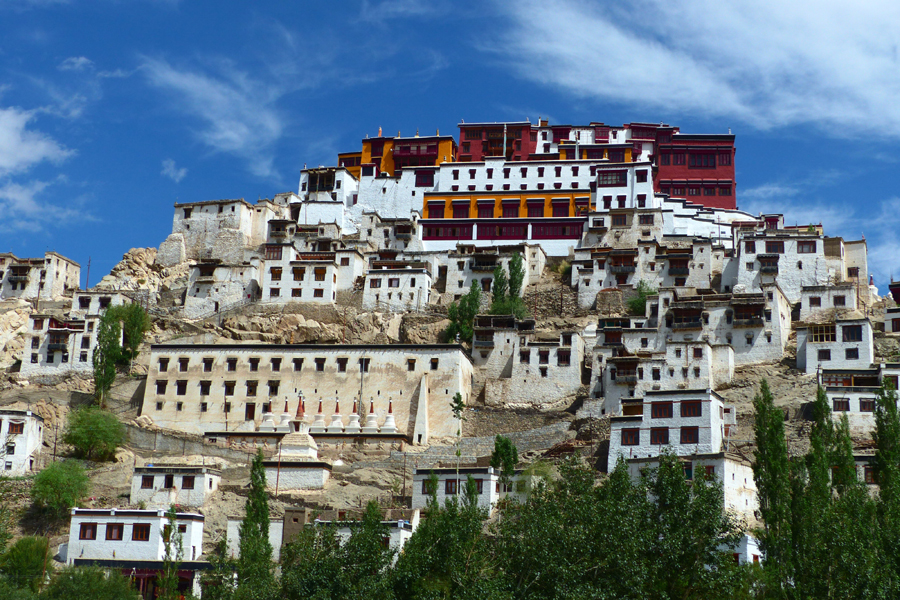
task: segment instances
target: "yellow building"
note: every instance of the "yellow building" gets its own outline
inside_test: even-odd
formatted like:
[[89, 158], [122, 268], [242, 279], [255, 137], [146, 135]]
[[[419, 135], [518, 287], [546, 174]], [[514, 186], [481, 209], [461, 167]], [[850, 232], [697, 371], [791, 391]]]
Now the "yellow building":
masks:
[[[393, 177], [398, 169], [422, 166], [437, 166], [444, 162], [455, 162], [457, 153], [457, 145], [453, 136], [443, 136], [383, 137], [379, 129], [379, 136], [362, 140], [362, 151], [342, 153], [338, 155], [338, 165], [343, 166], [358, 179], [363, 174], [376, 176], [383, 173]], [[368, 172], [364, 167], [374, 166], [373, 172]]]

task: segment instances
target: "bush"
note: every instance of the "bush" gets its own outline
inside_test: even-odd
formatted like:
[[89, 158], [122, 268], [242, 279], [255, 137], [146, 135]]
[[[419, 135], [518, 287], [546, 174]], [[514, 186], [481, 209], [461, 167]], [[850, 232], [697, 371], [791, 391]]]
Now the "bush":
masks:
[[19, 539], [0, 559], [0, 568], [6, 580], [13, 586], [17, 588], [26, 588], [33, 592], [37, 591], [44, 574], [52, 569], [52, 559], [50, 555], [49, 540], [43, 537], [34, 537], [30, 536]]
[[627, 305], [632, 314], [644, 316], [646, 312], [646, 301], [651, 296], [657, 294], [657, 290], [653, 288], [644, 280], [640, 280], [634, 288], [637, 295], [627, 301]]
[[130, 581], [114, 569], [107, 573], [102, 569], [94, 567], [75, 567], [64, 569], [57, 574], [39, 597], [43, 600], [68, 600], [82, 598], [89, 598], [93, 600], [127, 600], [139, 598]]
[[88, 493], [90, 482], [81, 465], [74, 461], [54, 462], [35, 476], [31, 492], [32, 501], [39, 510], [46, 512], [49, 516], [61, 519], [65, 518], [69, 511], [73, 507]]
[[73, 447], [76, 456], [80, 458], [99, 460], [105, 460], [113, 458], [117, 449], [124, 439], [124, 427], [112, 413], [96, 407], [78, 409], [69, 413], [67, 427], [62, 440]]

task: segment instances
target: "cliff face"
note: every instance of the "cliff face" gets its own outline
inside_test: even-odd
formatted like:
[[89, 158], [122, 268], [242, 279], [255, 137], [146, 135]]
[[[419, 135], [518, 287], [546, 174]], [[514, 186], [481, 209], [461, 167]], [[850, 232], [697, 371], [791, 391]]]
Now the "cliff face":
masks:
[[33, 307], [29, 302], [21, 300], [9, 300], [0, 303], [0, 368], [8, 368], [21, 358], [24, 345], [30, 340], [27, 336], [29, 317], [33, 311]]

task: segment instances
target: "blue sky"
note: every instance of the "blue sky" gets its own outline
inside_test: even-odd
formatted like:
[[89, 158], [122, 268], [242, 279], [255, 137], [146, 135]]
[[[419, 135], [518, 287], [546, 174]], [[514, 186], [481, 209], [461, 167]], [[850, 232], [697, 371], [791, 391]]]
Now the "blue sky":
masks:
[[828, 234], [868, 240], [870, 267], [883, 294], [890, 274], [900, 277], [900, 195], [897, 190], [900, 141], [899, 2], [871, 2], [859, 7], [845, 2], [679, 2], [636, 0], [626, 4], [566, 1], [468, 2], [421, 1], [255, 2], [176, 0], [0, 0], [0, 250], [33, 257], [51, 248], [82, 263], [83, 281], [89, 256], [94, 284], [132, 247], [157, 246], [171, 230], [172, 203], [238, 197], [252, 201], [296, 188], [302, 165], [335, 164], [337, 151], [359, 149], [361, 138], [383, 126], [385, 134], [454, 133], [459, 119], [493, 121], [547, 118], [556, 123], [664, 121], [690, 132], [736, 133], [737, 198], [740, 209], [786, 213], [787, 223], [823, 222]]

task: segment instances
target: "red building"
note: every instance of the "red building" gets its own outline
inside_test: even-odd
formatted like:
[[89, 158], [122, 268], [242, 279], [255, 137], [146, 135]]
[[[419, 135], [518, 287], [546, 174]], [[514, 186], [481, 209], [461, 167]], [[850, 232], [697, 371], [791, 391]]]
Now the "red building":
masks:
[[516, 161], [525, 160], [534, 152], [537, 146], [537, 131], [529, 121], [504, 123], [459, 123], [460, 137], [458, 152], [458, 162], [473, 162], [482, 161], [484, 157], [503, 156], [508, 160]]
[[736, 192], [734, 165], [735, 150], [733, 134], [683, 134], [675, 127], [658, 127], [656, 134], [656, 152], [654, 158], [654, 190], [678, 198], [685, 198], [697, 204], [709, 207], [731, 209], [736, 209]]

